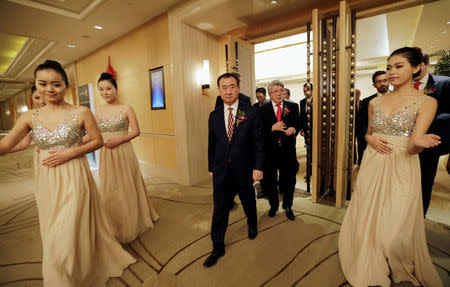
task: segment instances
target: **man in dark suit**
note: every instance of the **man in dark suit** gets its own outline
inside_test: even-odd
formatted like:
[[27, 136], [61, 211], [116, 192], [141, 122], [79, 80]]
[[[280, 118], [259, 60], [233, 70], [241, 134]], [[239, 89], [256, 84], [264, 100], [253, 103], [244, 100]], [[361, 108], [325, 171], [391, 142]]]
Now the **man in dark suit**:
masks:
[[258, 110], [261, 106], [271, 101], [269, 100], [267, 100], [266, 97], [266, 89], [262, 87], [260, 87], [256, 89], [256, 96], [257, 102], [252, 106], [254, 107]]
[[439, 158], [442, 155], [448, 154], [450, 151], [450, 77], [432, 75], [428, 73], [430, 65], [428, 55], [424, 54], [420, 75], [414, 79], [414, 87], [437, 100], [438, 106], [435, 117], [427, 133], [435, 134], [441, 137], [441, 144], [436, 147], [423, 150], [419, 155], [421, 167], [422, 189], [423, 207], [424, 215], [426, 214], [430, 203], [432, 188], [436, 174]]
[[[305, 145], [308, 149], [306, 138], [307, 134], [307, 113], [306, 109], [307, 103], [308, 98], [312, 98], [312, 91], [313, 85], [311, 84], [305, 83], [303, 86], [303, 92], [305, 96], [305, 98], [300, 101], [300, 106], [299, 127], [299, 131], [301, 135], [305, 138]], [[307, 164], [305, 180], [309, 181], [308, 180], [311, 175], [312, 170], [311, 166]], [[311, 112], [310, 131], [310, 136], [312, 139], [312, 114]]]
[[299, 109], [297, 104], [284, 100], [284, 86], [282, 82], [278, 81], [273, 81], [268, 87], [269, 95], [271, 99], [271, 103], [262, 106], [261, 111], [261, 116], [263, 124], [265, 159], [264, 173], [265, 189], [269, 197], [270, 208], [269, 215], [271, 217], [275, 216], [279, 206], [279, 199], [277, 189], [277, 180], [279, 172], [279, 183], [280, 193], [283, 193], [283, 202], [282, 207], [285, 209], [287, 218], [291, 220], [296, 220], [292, 211], [293, 196], [296, 180], [296, 176], [299, 166], [296, 156], [296, 150], [295, 143], [298, 130]]
[[213, 180], [213, 193], [214, 209], [212, 221], [211, 236], [213, 244], [213, 251], [204, 263], [204, 267], [210, 267], [216, 264], [217, 260], [225, 254], [224, 241], [229, 215], [229, 202], [237, 191], [247, 218], [249, 239], [253, 239], [258, 235], [257, 225], [256, 201], [253, 186], [254, 181], [261, 180], [263, 176], [264, 154], [264, 145], [261, 130], [261, 122], [256, 110], [250, 105], [238, 100], [239, 89], [239, 78], [232, 74], [227, 73], [220, 76], [217, 81], [220, 95], [224, 103], [209, 114], [208, 170]]
[[366, 143], [365, 137], [368, 127], [368, 114], [369, 102], [374, 98], [379, 95], [383, 95], [389, 92], [389, 84], [387, 76], [385, 71], [376, 71], [372, 76], [373, 87], [377, 90], [377, 93], [370, 96], [362, 100], [360, 104], [359, 110], [356, 114], [355, 133], [357, 138], [358, 158], [358, 165], [360, 165], [362, 160], [363, 154], [367, 146], [367, 141]]
[[[251, 105], [251, 98], [241, 93], [239, 93], [238, 96], [238, 100], [240, 101], [248, 104]], [[222, 107], [223, 107], [223, 101], [220, 95], [216, 98], [215, 108], [216, 110], [219, 106]], [[238, 206], [237, 205], [234, 200], [236, 193], [235, 193], [233, 197], [231, 199], [229, 205], [229, 210], [231, 210]], [[231, 74], [238, 78], [240, 83], [241, 77], [241, 75], [240, 74], [236, 72], [232, 72]]]
[[[262, 87], [260, 87], [256, 89], [256, 96], [257, 102], [253, 105], [259, 113], [263, 105], [270, 102], [270, 100], [266, 99], [266, 89]], [[257, 198], [260, 199], [266, 197], [266, 193], [264, 191], [264, 179], [260, 180], [261, 192], [260, 190], [257, 194]]]

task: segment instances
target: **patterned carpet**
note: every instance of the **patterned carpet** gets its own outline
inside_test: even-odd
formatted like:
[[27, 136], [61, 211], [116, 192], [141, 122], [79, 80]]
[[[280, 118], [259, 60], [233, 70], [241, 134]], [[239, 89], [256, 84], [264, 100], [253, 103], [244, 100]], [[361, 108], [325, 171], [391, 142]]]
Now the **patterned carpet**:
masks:
[[[269, 202], [265, 199], [257, 200], [259, 234], [255, 240], [248, 240], [245, 215], [240, 205], [230, 213], [229, 225], [226, 237], [226, 253], [213, 268], [206, 269], [201, 265], [211, 250], [210, 229], [212, 210], [212, 188], [209, 182], [193, 187], [185, 187], [151, 175], [151, 169], [143, 165], [143, 173], [149, 194], [161, 217], [153, 229], [148, 230], [132, 243], [124, 246], [138, 261], [125, 270], [122, 276], [108, 280], [107, 286], [162, 286], [166, 287], [241, 286], [349, 286], [340, 269], [337, 246], [340, 227], [345, 211], [326, 204], [312, 204], [308, 195], [302, 191], [302, 182], [298, 183], [293, 208], [296, 218], [294, 222], [288, 220], [280, 208], [275, 218], [268, 217]], [[41, 246], [36, 206], [33, 193], [31, 149], [1, 158], [0, 167], [0, 264], [0, 286], [42, 286], [41, 263]], [[428, 242], [433, 261], [446, 287], [450, 285], [450, 231], [448, 225], [427, 219], [426, 224]], [[408, 283], [402, 283], [394, 286], [413, 286]]]

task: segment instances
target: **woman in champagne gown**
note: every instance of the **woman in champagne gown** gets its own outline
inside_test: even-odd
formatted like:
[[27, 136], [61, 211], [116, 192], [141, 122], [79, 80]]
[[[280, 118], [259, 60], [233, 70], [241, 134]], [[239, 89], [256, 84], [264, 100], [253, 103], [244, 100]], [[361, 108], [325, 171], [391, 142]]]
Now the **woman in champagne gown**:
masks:
[[[96, 118], [105, 143], [100, 150], [100, 194], [103, 208], [109, 220], [110, 226], [117, 239], [121, 242], [126, 243], [135, 240], [139, 235], [150, 227], [154, 227], [154, 222], [160, 218], [147, 195], [145, 186], [131, 140], [139, 135], [140, 131], [134, 110], [128, 105], [119, 104], [117, 100], [117, 84], [111, 74], [103, 73], [98, 81], [99, 94], [106, 101], [106, 105], [101, 106], [96, 109]], [[128, 130], [130, 123], [132, 130], [129, 134]]]
[[[43, 251], [42, 270], [45, 287], [58, 287], [103, 286], [110, 277], [119, 276], [128, 265], [135, 262], [134, 258], [123, 249], [107, 226], [105, 215], [101, 211], [97, 197], [97, 189], [84, 154], [88, 153], [102, 146], [102, 139], [92, 114], [86, 107], [70, 105], [64, 101], [65, 90], [68, 85], [67, 76], [59, 63], [48, 60], [36, 68], [35, 76], [38, 89], [48, 105], [23, 114], [11, 131], [0, 143], [0, 155], [8, 152], [31, 130], [34, 143], [40, 150], [38, 157], [39, 164], [35, 176], [35, 194], [38, 210]], [[80, 145], [84, 129], [91, 135], [92, 141], [85, 145]]]
[[426, 133], [436, 111], [437, 103], [433, 98], [429, 97], [414, 89], [412, 83], [413, 75], [419, 73], [422, 56], [420, 49], [406, 47], [394, 51], [388, 59], [387, 73], [391, 84], [395, 87], [393, 92], [373, 99], [369, 105], [369, 127], [366, 136], [368, 145], [364, 153], [355, 188], [341, 228], [339, 240], [339, 258], [344, 275], [350, 284], [355, 287], [372, 286], [391, 287], [391, 280], [396, 283], [409, 280], [414, 286], [441, 287], [442, 283], [432, 263], [427, 246], [422, 205], [420, 166], [418, 154], [422, 149], [438, 145], [441, 141], [438, 136]]

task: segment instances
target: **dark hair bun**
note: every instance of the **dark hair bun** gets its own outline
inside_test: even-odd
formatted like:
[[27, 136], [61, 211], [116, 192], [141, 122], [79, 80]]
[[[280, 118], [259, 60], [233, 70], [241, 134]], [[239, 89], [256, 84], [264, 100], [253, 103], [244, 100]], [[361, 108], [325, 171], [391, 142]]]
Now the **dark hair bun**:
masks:
[[117, 84], [112, 74], [104, 72], [104, 74], [103, 72], [97, 82], [98, 84], [101, 81], [105, 81], [105, 80], [110, 82], [115, 88], [117, 88]]
[[55, 71], [60, 74], [67, 88], [69, 85], [68, 78], [66, 73], [65, 71], [59, 62], [52, 60], [46, 60], [45, 62], [37, 66], [34, 72], [34, 76], [36, 79], [36, 75], [37, 71], [48, 69], [54, 70]]
[[100, 79], [104, 80], [109, 79], [114, 79], [112, 74], [108, 73], [104, 72], [106, 73], [102, 73], [100, 77]]

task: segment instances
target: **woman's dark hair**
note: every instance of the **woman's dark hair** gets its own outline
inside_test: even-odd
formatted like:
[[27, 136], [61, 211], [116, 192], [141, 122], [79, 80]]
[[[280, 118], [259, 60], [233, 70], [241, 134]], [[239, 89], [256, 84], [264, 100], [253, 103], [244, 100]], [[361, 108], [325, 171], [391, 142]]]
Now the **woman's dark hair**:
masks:
[[33, 86], [31, 88], [31, 95], [37, 90], [36, 86], [34, 83]]
[[[411, 65], [411, 66], [416, 67], [422, 63], [424, 57], [420, 48], [416, 47], [403, 47], [392, 52], [388, 59], [389, 60], [392, 56], [397, 55], [401, 55], [406, 58]], [[420, 75], [421, 71], [422, 70], [418, 69], [420, 70], [411, 77], [415, 78]]]
[[109, 73], [102, 73], [99, 79], [98, 80], [97, 84], [101, 81], [105, 81], [105, 80], [110, 82], [115, 88], [117, 88], [117, 84], [114, 78], [113, 79], [113, 75]]
[[36, 72], [40, 70], [51, 69], [57, 72], [61, 75], [66, 86], [67, 88], [69, 85], [69, 84], [66, 72], [65, 71], [60, 64], [56, 61], [50, 60], [46, 60], [45, 62], [37, 66], [35, 70], [34, 71], [34, 76], [36, 79]]

